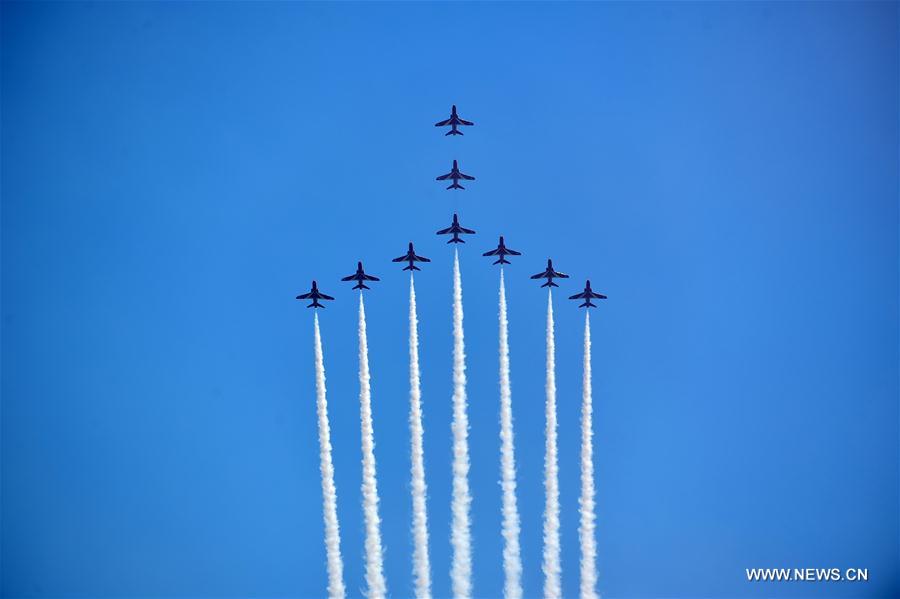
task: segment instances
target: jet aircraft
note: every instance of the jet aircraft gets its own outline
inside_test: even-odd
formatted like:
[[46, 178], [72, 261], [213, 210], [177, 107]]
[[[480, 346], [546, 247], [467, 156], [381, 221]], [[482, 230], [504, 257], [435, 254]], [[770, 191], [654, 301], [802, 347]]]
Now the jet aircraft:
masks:
[[436, 180], [441, 181], [448, 180], [452, 180], [452, 184], [445, 189], [466, 189], [457, 182], [461, 179], [464, 180], [473, 180], [476, 178], [463, 173], [458, 169], [458, 160], [453, 160], [451, 171], [447, 174], [436, 177]]
[[458, 236], [461, 234], [476, 234], [474, 230], [464, 228], [459, 223], [457, 214], [454, 213], [452, 223], [450, 227], [437, 231], [436, 234], [441, 235], [451, 234], [454, 236], [446, 243], [465, 243], [465, 241]]
[[407, 271], [406, 270], [414, 271], [412, 270], [421, 270], [419, 267], [415, 266], [414, 262], [431, 262], [428, 258], [416, 255], [414, 251], [413, 243], [411, 241], [408, 246], [408, 252], [404, 255], [393, 259], [392, 262], [408, 262], [408, 265], [401, 270]]
[[553, 269], [552, 260], [548, 258], [546, 270], [531, 276], [530, 279], [539, 279], [546, 278], [547, 282], [541, 285], [541, 287], [559, 287], [553, 280], [555, 278], [569, 278], [569, 275], [564, 273], [558, 272]]
[[452, 135], [463, 135], [463, 133], [458, 130], [458, 126], [473, 126], [474, 122], [467, 121], [462, 119], [458, 116], [456, 107], [454, 104], [451, 108], [451, 114], [449, 119], [435, 123], [435, 127], [443, 127], [449, 125], [451, 126], [451, 130], [446, 133], [445, 136]]
[[307, 306], [307, 308], [323, 308], [327, 306], [320, 304], [318, 300], [334, 300], [334, 297], [325, 294], [319, 291], [317, 287], [317, 282], [313, 279], [311, 289], [309, 293], [302, 294], [297, 296], [296, 299], [301, 300], [311, 299], [312, 303]]
[[596, 304], [592, 303], [590, 299], [607, 299], [607, 296], [594, 292], [591, 288], [591, 283], [587, 279], [584, 291], [578, 294], [573, 295], [568, 299], [583, 299], [586, 301], [578, 306], [581, 307], [597, 307]]
[[362, 263], [358, 261], [357, 271], [353, 274], [342, 278], [341, 281], [355, 281], [358, 283], [351, 289], [371, 289], [363, 281], [379, 281], [380, 279], [374, 276], [366, 274], [363, 269]]
[[505, 258], [507, 255], [516, 256], [522, 255], [520, 252], [510, 249], [505, 246], [503, 236], [499, 236], [499, 243], [497, 248], [484, 253], [483, 256], [500, 256], [493, 264], [511, 264]]

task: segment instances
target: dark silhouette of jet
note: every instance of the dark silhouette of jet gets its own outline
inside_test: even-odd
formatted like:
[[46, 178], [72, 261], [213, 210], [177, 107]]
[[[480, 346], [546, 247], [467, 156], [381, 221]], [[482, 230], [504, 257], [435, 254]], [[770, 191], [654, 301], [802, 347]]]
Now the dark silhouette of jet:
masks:
[[539, 279], [546, 278], [547, 282], [541, 285], [541, 287], [559, 287], [553, 280], [555, 278], [569, 278], [569, 275], [564, 273], [558, 272], [553, 269], [552, 260], [548, 258], [546, 270], [531, 276], [530, 279]]
[[436, 180], [441, 181], [450, 179], [453, 183], [445, 189], [466, 189], [457, 182], [461, 179], [466, 180], [474, 180], [475, 178], [461, 172], [458, 167], [458, 160], [453, 160], [451, 171], [447, 174], [436, 177]]
[[325, 294], [319, 291], [317, 287], [317, 282], [313, 279], [311, 289], [309, 293], [302, 294], [297, 296], [296, 299], [301, 300], [311, 299], [312, 303], [307, 306], [307, 308], [323, 308], [327, 306], [320, 304], [318, 300], [334, 300], [334, 297]]
[[456, 128], [461, 125], [464, 126], [473, 126], [474, 122], [467, 121], [462, 119], [458, 116], [456, 107], [454, 104], [451, 108], [451, 114], [449, 119], [441, 121], [435, 124], [436, 127], [443, 127], [449, 125], [451, 126], [451, 130], [446, 133], [445, 136], [452, 135], [463, 135], [463, 133]]
[[596, 304], [592, 303], [590, 299], [607, 299], [607, 296], [599, 293], [594, 292], [591, 288], [590, 280], [586, 280], [585, 290], [581, 293], [570, 296], [569, 299], [583, 299], [586, 301], [578, 306], [581, 307], [597, 307]]
[[459, 234], [476, 234], [474, 230], [463, 228], [459, 223], [457, 214], [454, 213], [452, 223], [450, 227], [437, 231], [435, 234], [440, 235], [452, 234], [454, 236], [446, 243], [465, 243], [465, 241], [459, 237]]
[[353, 274], [342, 278], [341, 281], [355, 281], [358, 283], [351, 289], [369, 289], [371, 288], [365, 285], [364, 281], [380, 281], [380, 279], [374, 276], [366, 274], [363, 269], [362, 263], [358, 261], [357, 271]]
[[414, 251], [413, 243], [411, 241], [408, 246], [408, 250], [406, 254], [392, 260], [392, 262], [408, 262], [408, 265], [401, 270], [407, 271], [406, 270], [414, 271], [412, 270], [421, 270], [419, 267], [415, 266], [414, 262], [431, 262], [428, 258], [416, 255]]
[[505, 246], [503, 236], [499, 236], [499, 243], [497, 248], [484, 253], [483, 256], [499, 256], [499, 259], [493, 262], [494, 265], [499, 264], [510, 264], [510, 262], [504, 258], [508, 255], [514, 256], [518, 256], [522, 254], [517, 251], [510, 249]]

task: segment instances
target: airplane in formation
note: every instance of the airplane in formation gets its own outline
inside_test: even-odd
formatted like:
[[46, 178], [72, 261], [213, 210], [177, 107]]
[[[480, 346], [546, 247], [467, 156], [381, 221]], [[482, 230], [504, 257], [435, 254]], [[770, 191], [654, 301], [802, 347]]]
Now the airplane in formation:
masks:
[[358, 262], [357, 271], [353, 274], [342, 278], [341, 281], [355, 281], [358, 283], [351, 289], [371, 289], [365, 283], [365, 281], [380, 281], [380, 279], [374, 276], [365, 273], [361, 262]]
[[317, 282], [313, 280], [310, 292], [296, 296], [296, 299], [301, 300], [311, 299], [312, 303], [307, 306], [307, 308], [325, 308], [326, 306], [319, 303], [319, 300], [334, 300], [334, 297], [330, 296], [319, 291], [317, 287]]
[[466, 189], [457, 182], [461, 179], [464, 180], [474, 180], [474, 177], [461, 172], [458, 167], [458, 160], [453, 160], [451, 171], [447, 174], [436, 177], [436, 180], [441, 181], [448, 180], [452, 180], [452, 184], [445, 189]]
[[446, 243], [465, 243], [465, 241], [458, 236], [461, 234], [473, 234], [477, 233], [473, 230], [462, 227], [459, 223], [457, 214], [454, 212], [452, 223], [450, 227], [440, 230], [435, 233], [438, 235], [444, 235], [451, 234], [454, 236]]
[[408, 262], [408, 265], [401, 270], [421, 270], [419, 267], [415, 266], [414, 262], [431, 262], [428, 258], [415, 254], [413, 244], [411, 241], [408, 246], [408, 250], [406, 254], [392, 260], [392, 262]]
[[541, 287], [559, 287], [553, 280], [555, 278], [569, 278], [569, 275], [553, 270], [552, 259], [548, 259], [547, 264], [547, 268], [542, 272], [531, 276], [530, 279], [539, 279], [546, 278], [547, 282], [541, 285]]
[[607, 299], [607, 296], [599, 293], [594, 292], [591, 288], [590, 280], [587, 280], [584, 291], [578, 294], [573, 295], [569, 297], [570, 300], [577, 299], [583, 299], [586, 301], [578, 306], [580, 307], [598, 307], [593, 302], [592, 304], [591, 299]]
[[504, 258], [508, 255], [513, 256], [518, 256], [522, 253], [508, 248], [505, 245], [503, 236], [499, 236], [499, 243], [497, 248], [484, 253], [483, 256], [500, 256], [497, 260], [493, 262], [494, 265], [499, 264], [510, 264], [510, 262]]
[[449, 119], [435, 123], [435, 127], [444, 127], [450, 125], [452, 129], [445, 134], [445, 136], [452, 135], [463, 135], [462, 131], [458, 131], [458, 126], [473, 126], [474, 122], [467, 121], [460, 118], [457, 113], [457, 109], [454, 104], [451, 108], [451, 114]]

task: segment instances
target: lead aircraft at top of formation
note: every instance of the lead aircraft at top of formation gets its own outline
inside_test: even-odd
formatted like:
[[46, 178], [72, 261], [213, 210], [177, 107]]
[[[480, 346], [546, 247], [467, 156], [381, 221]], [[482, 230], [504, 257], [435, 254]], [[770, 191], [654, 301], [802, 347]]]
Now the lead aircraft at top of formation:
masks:
[[434, 124], [437, 127], [443, 127], [449, 125], [451, 126], [451, 130], [444, 134], [445, 136], [454, 135], [463, 135], [463, 133], [458, 130], [458, 126], [474, 126], [473, 122], [464, 120], [459, 117], [457, 113], [457, 109], [454, 104], [451, 108], [451, 114], [449, 119], [440, 121]]

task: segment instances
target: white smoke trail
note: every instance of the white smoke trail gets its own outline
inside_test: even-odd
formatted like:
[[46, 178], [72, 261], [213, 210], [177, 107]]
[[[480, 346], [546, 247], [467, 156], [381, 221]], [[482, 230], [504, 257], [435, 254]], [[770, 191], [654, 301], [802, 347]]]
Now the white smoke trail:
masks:
[[592, 399], [591, 376], [591, 345], [589, 312], [586, 312], [584, 336], [582, 428], [581, 477], [580, 518], [579, 533], [581, 549], [581, 565], [580, 598], [585, 599], [593, 599], [597, 597], [596, 588], [596, 560], [594, 486], [594, 474], [592, 456]]
[[331, 599], [343, 598], [346, 594], [343, 579], [343, 565], [340, 550], [340, 538], [336, 504], [337, 496], [334, 481], [334, 471], [331, 454], [330, 429], [327, 411], [324, 363], [318, 316], [314, 316], [314, 347], [318, 426], [320, 450], [320, 468], [322, 480], [323, 510], [328, 579], [328, 594]]
[[453, 271], [453, 380], [454, 384], [453, 399], [453, 472], [451, 541], [453, 548], [451, 575], [453, 596], [457, 599], [468, 599], [471, 595], [471, 547], [469, 514], [471, 499], [468, 482], [469, 459], [468, 452], [468, 429], [465, 364], [465, 351], [463, 329], [463, 315], [461, 281], [459, 266], [458, 252], [455, 252]]
[[370, 381], [365, 314], [362, 292], [360, 292], [358, 333], [359, 346], [360, 409], [362, 444], [362, 490], [365, 527], [366, 580], [368, 585], [367, 596], [371, 599], [382, 599], [386, 594], [386, 585], [384, 580], [382, 550], [380, 532], [380, 520], [378, 512], [378, 498], [370, 390]]
[[410, 277], [409, 310], [410, 405], [409, 419], [411, 442], [411, 483], [413, 524], [412, 529], [414, 543], [413, 560], [413, 569], [415, 577], [415, 594], [418, 599], [429, 599], [431, 595], [430, 566], [429, 560], [426, 497], [427, 491], [424, 468], [423, 435], [420, 383], [416, 299], [413, 273]]
[[507, 308], [503, 271], [501, 266], [499, 297], [499, 341], [501, 457], [502, 515], [502, 535], [504, 539], [503, 562], [505, 577], [504, 596], [508, 599], [518, 599], [522, 597], [521, 578], [522, 569], [519, 543], [520, 523], [516, 497], [516, 490], [513, 421], [511, 403], [510, 373]]
[[546, 599], [557, 599], [561, 597], [561, 587], [559, 498], [557, 432], [556, 386], [555, 377], [555, 340], [552, 298], [552, 289], [548, 288], [548, 299], [546, 329], [546, 392], [545, 487], [545, 507], [543, 529], [544, 542], [543, 563], [543, 571], [545, 576], [544, 595]]

